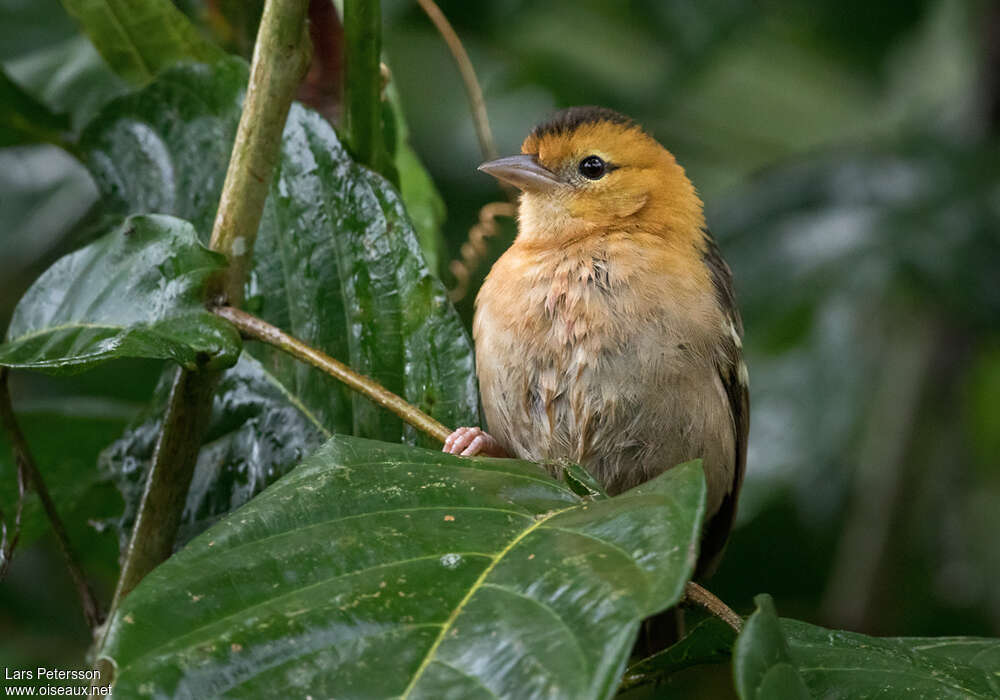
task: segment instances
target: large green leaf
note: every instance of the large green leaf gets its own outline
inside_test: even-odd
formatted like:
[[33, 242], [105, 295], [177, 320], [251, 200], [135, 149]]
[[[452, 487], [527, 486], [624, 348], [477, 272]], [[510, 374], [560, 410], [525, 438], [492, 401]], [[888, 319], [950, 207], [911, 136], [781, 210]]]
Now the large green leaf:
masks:
[[833, 631], [798, 621], [778, 619], [769, 596], [757, 596], [758, 609], [748, 621], [734, 649], [734, 669], [741, 698], [816, 697], [832, 700], [881, 697], [914, 700], [938, 700], [946, 698], [995, 698], [1000, 696], [1000, 639], [964, 637], [914, 638], [877, 638], [849, 632]]
[[125, 357], [171, 359], [188, 368], [229, 366], [234, 363], [241, 347], [237, 331], [203, 307], [203, 290], [206, 280], [225, 266], [225, 258], [202, 247], [189, 223], [164, 216], [132, 216], [92, 244], [55, 262], [27, 291], [16, 308], [7, 333], [7, 342], [0, 346], [0, 365], [58, 372], [78, 371], [110, 359]]
[[[397, 193], [379, 176], [353, 163], [330, 126], [315, 113], [293, 104], [286, 125], [280, 157], [255, 246], [254, 264], [246, 289], [247, 309], [372, 377], [448, 426], [479, 424], [471, 344], [441, 285], [423, 262], [419, 244]], [[81, 146], [109, 207], [121, 213], [152, 211], [174, 214], [191, 221], [205, 238], [210, 230], [236, 128], [248, 70], [240, 60], [226, 60], [214, 66], [190, 65], [170, 69], [145, 89], [111, 103], [82, 135]], [[213, 425], [230, 426], [207, 444], [228, 455], [222, 466], [206, 454], [201, 455], [185, 519], [186, 534], [241, 503], [296, 464], [301, 453], [259, 449], [261, 444], [291, 442], [308, 451], [332, 433], [351, 433], [391, 441], [431, 442], [331, 378], [266, 346], [250, 342], [245, 347], [255, 361], [241, 362], [236, 388], [240, 401], [216, 402]], [[124, 477], [127, 496], [137, 494], [164, 402], [162, 397], [108, 454], [105, 468]], [[236, 488], [250, 474], [262, 475], [252, 489]], [[267, 418], [274, 411], [297, 418], [286, 423]], [[240, 432], [240, 425], [267, 425], [268, 429]], [[250, 397], [262, 387], [267, 393]]]
[[115, 696], [214, 697], [320, 696], [325, 697], [531, 697], [606, 698], [614, 693], [641, 619], [677, 602], [694, 567], [704, 505], [704, 481], [699, 462], [679, 466], [652, 481], [613, 499], [582, 497], [532, 463], [513, 460], [465, 459], [411, 447], [336, 436], [285, 478], [196, 539], [144, 580], [110, 622], [108, 639], [100, 655], [115, 662]]
[[120, 75], [131, 81], [139, 83], [147, 82], [163, 69], [181, 60], [215, 61], [225, 54], [200, 33], [170, 0], [62, 0], [66, 10], [75, 17], [107, 63]]

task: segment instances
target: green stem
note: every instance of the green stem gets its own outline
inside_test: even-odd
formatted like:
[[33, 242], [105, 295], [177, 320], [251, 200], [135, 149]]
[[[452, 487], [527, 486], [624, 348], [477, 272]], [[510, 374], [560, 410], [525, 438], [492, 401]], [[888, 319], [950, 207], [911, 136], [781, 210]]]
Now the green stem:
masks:
[[[224, 274], [212, 283], [209, 296], [239, 304], [273, 170], [279, 155], [281, 137], [290, 104], [308, 66], [310, 52], [305, 20], [309, 0], [267, 0], [256, 42], [248, 88], [212, 234], [211, 248], [227, 255], [231, 263]], [[155, 567], [171, 555], [217, 383], [221, 373], [179, 370], [172, 386], [170, 399], [136, 520], [126, 552], [111, 609], [113, 615], [123, 598]]]
[[178, 368], [171, 389], [167, 409], [129, 542], [124, 553], [122, 566], [111, 607], [112, 612], [116, 610], [122, 599], [156, 566], [171, 555], [205, 427], [210, 416], [211, 402], [219, 376], [219, 372], [192, 372]]
[[421, 7], [437, 29], [448, 47], [459, 70], [472, 111], [472, 115], [483, 158], [487, 160], [497, 159], [498, 155], [489, 122], [483, 93], [470, 59], [460, 39], [445, 15], [433, 0], [417, 0]]
[[309, 346], [259, 318], [238, 309], [230, 307], [218, 307], [213, 312], [235, 325], [245, 336], [265, 342], [313, 366], [340, 381], [384, 408], [391, 411], [413, 427], [443, 442], [451, 433], [450, 429], [369, 378], [356, 372], [346, 365], [318, 350]]
[[221, 289], [228, 304], [237, 305], [242, 301], [243, 287], [252, 259], [254, 244], [271, 180], [271, 174], [279, 157], [282, 133], [289, 109], [298, 87], [308, 68], [311, 52], [306, 23], [308, 0], [268, 0], [265, 6], [254, 51], [249, 84], [211, 237], [210, 248], [227, 255], [230, 265]]
[[344, 0], [344, 23], [346, 39], [345, 80], [346, 122], [349, 143], [356, 160], [373, 169], [379, 170], [382, 143], [381, 124], [381, 77], [380, 66], [381, 44], [381, 16], [379, 0]]

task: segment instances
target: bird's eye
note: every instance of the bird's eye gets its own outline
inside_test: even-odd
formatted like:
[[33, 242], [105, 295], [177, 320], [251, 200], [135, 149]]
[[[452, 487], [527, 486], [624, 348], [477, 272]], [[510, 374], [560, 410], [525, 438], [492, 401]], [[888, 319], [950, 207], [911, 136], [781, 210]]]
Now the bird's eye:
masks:
[[598, 180], [606, 173], [606, 162], [598, 156], [594, 155], [590, 155], [583, 159], [579, 164], [578, 169], [581, 175], [592, 180]]

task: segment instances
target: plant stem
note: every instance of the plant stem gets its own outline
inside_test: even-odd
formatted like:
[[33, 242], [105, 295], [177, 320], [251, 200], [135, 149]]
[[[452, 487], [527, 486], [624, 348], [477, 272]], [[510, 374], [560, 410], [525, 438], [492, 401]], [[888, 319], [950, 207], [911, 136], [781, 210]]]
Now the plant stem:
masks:
[[[225, 273], [210, 284], [209, 297], [239, 304], [273, 170], [279, 156], [280, 140], [291, 101], [308, 66], [310, 51], [305, 19], [309, 0], [267, 0], [257, 36], [247, 92], [212, 234], [210, 248], [227, 255], [230, 264]], [[112, 604], [112, 615], [122, 600], [148, 572], [171, 555], [176, 535], [220, 373], [179, 370], [172, 386], [170, 399]]]
[[[102, 623], [100, 607], [88, 583], [81, 567], [70, 545], [67, 532], [56, 510], [45, 483], [30, 452], [29, 445], [17, 422], [10, 396], [8, 385], [8, 370], [3, 367], [0, 371], [0, 419], [11, 441], [13, 454], [19, 473], [19, 479], [28, 482], [38, 495], [79, 596], [87, 624], [92, 630]], [[20, 520], [20, 502], [16, 519]], [[10, 559], [5, 557], [4, 567]]]
[[163, 424], [155, 447], [151, 465], [128, 544], [124, 553], [121, 570], [109, 614], [113, 614], [122, 600], [152, 569], [171, 555], [201, 443], [204, 429], [210, 417], [212, 397], [220, 375], [216, 372], [192, 372], [178, 368], [172, 385]]
[[460, 72], [472, 110], [472, 114], [483, 158], [489, 160], [497, 158], [497, 152], [489, 122], [483, 94], [470, 58], [457, 34], [443, 13], [433, 0], [418, 0], [419, 4], [435, 26], [447, 45]]
[[687, 582], [682, 602], [698, 605], [733, 628], [738, 633], [742, 630], [743, 619], [720, 599], [703, 587], [693, 582]]
[[371, 379], [356, 372], [346, 365], [318, 350], [313, 348], [253, 315], [232, 307], [219, 307], [212, 311], [236, 326], [244, 335], [267, 343], [309, 364], [326, 373], [367, 397], [375, 403], [393, 412], [407, 423], [442, 442], [450, 435], [451, 430]]
[[243, 287], [252, 258], [255, 239], [271, 182], [271, 174], [279, 157], [281, 138], [289, 108], [300, 83], [308, 68], [311, 51], [305, 20], [309, 0], [268, 0], [265, 6], [254, 51], [248, 88], [211, 237], [210, 248], [228, 256], [229, 265], [222, 291], [228, 304], [237, 305], [242, 301]]
[[379, 0], [344, 0], [344, 25], [346, 38], [345, 81], [346, 125], [349, 143], [356, 160], [373, 169], [379, 170], [382, 146], [381, 127], [381, 72], [380, 68], [381, 40], [381, 16]]

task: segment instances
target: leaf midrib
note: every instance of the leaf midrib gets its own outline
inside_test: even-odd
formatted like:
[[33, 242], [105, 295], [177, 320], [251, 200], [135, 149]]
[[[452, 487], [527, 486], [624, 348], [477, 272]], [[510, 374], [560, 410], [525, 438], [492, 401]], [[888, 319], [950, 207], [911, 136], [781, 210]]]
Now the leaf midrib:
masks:
[[579, 503], [569, 507], [548, 513], [545, 517], [540, 518], [516, 537], [502, 550], [494, 557], [492, 561], [470, 587], [469, 591], [458, 604], [443, 625], [439, 634], [430, 648], [404, 691], [400, 696], [402, 700], [407, 699], [432, 661], [438, 649], [459, 616], [475, 593], [481, 589], [484, 582], [502, 560], [526, 537], [554, 517], [579, 507]]
[[[88, 329], [99, 329], [119, 332], [133, 326], [78, 322], [70, 322], [53, 326], [49, 326], [8, 339], [7, 343], [11, 344], [18, 343], [38, 337], [69, 330]], [[137, 326], [141, 324], [131, 324]]]

